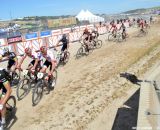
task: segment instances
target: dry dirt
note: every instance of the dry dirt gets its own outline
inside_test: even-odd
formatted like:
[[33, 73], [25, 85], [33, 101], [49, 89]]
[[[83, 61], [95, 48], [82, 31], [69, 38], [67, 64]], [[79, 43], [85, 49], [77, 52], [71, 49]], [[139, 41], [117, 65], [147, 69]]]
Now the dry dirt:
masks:
[[[109, 42], [105, 40], [106, 34], [100, 37], [103, 39], [103, 47], [94, 51], [91, 55], [82, 58], [77, 60], [75, 59], [75, 55], [77, 50], [80, 45], [74, 42], [70, 47], [71, 57], [69, 63], [63, 67], [58, 68], [58, 82], [54, 90], [48, 95], [44, 95], [40, 103], [36, 106], [32, 108], [31, 99], [31, 93], [21, 101], [17, 101], [17, 111], [16, 115], [17, 119], [13, 125], [10, 129], [13, 130], [81, 130], [108, 130], [112, 129], [113, 122], [116, 115], [117, 110], [140, 86], [130, 84], [126, 79], [118, 77], [120, 72], [127, 72], [134, 73], [140, 76], [142, 72], [146, 71], [146, 63], [151, 60], [154, 56], [158, 54], [160, 50], [158, 43], [160, 40], [160, 25], [157, 24], [152, 26], [147, 37], [143, 37], [139, 38], [135, 37], [137, 29], [128, 29], [130, 36], [125, 43], [119, 43]], [[152, 50], [153, 53], [148, 53]], [[140, 60], [144, 58], [146, 60]]]

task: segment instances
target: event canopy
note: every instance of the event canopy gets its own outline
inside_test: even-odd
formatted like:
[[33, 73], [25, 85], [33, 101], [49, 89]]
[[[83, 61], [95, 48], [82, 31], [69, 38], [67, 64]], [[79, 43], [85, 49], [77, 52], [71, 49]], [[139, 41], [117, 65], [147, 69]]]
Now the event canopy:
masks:
[[93, 14], [87, 10], [86, 11], [82, 10], [80, 12], [76, 17], [79, 21], [89, 21], [91, 23], [99, 22], [103, 22], [104, 20], [105, 19], [99, 16], [97, 16]]

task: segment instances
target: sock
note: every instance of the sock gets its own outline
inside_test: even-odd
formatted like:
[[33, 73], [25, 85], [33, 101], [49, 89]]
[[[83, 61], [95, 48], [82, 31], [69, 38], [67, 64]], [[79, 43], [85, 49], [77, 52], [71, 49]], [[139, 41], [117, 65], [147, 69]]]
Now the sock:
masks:
[[1, 121], [2, 119], [1, 123], [4, 124], [6, 123], [4, 122], [6, 122], [4, 117], [2, 117]]

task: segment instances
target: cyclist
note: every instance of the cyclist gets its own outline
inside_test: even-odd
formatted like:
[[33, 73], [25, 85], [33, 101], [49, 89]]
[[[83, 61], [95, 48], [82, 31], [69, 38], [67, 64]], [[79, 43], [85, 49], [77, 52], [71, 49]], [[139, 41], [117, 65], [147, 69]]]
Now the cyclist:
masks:
[[99, 37], [99, 35], [98, 31], [94, 28], [93, 27], [91, 34], [93, 41], [94, 39]]
[[120, 31], [122, 28], [122, 39], [125, 39], [127, 34], [126, 33], [126, 28], [123, 22], [119, 29]]
[[66, 59], [67, 55], [67, 51], [69, 47], [69, 40], [66, 35], [67, 34], [63, 34], [61, 39], [60, 39], [56, 45], [57, 46], [60, 44], [58, 43], [62, 43], [61, 54], [65, 54], [61, 57], [64, 59]]
[[[114, 21], [111, 22], [111, 27], [109, 32], [112, 30], [112, 35], [113, 33], [114, 37], [116, 37], [117, 27]], [[113, 31], [112, 29], [113, 28]]]
[[42, 57], [40, 53], [41, 52], [38, 52], [32, 51], [32, 49], [28, 47], [26, 48], [25, 49], [25, 53], [20, 62], [17, 68], [21, 68], [21, 66], [23, 62], [26, 58], [27, 57], [31, 58], [32, 60], [29, 64], [27, 69], [31, 70], [35, 70], [41, 67]]
[[143, 32], [144, 32], [144, 22], [142, 18], [139, 24], [140, 29], [141, 28], [140, 30]]
[[84, 36], [84, 40], [83, 40], [86, 47], [86, 49], [89, 53], [89, 43], [91, 40], [91, 34], [87, 28], [85, 28], [85, 29], [82, 36]]
[[[0, 68], [0, 88], [2, 92], [1, 96], [0, 97], [0, 103], [1, 119], [1, 125], [0, 127], [2, 130], [6, 122], [5, 120], [6, 112], [6, 103], [10, 96], [12, 92], [12, 90], [10, 84], [11, 77], [7, 71], [8, 70], [6, 70], [2, 68]], [[1, 55], [0, 57], [2, 57]]]
[[146, 19], [144, 22], [144, 25], [146, 29], [150, 27], [149, 23], [148, 23]]
[[150, 20], [150, 25], [153, 21], [153, 19], [151, 15]]
[[[57, 63], [56, 58], [52, 52], [53, 51], [47, 50], [47, 47], [43, 46], [39, 48], [41, 49], [40, 50], [41, 54], [45, 60], [44, 64], [43, 65], [41, 70], [40, 71], [40, 72], [45, 73], [46, 73], [47, 68], [51, 67], [50, 68], [48, 74], [49, 75], [45, 78], [48, 82], [49, 77], [52, 76], [54, 75], [52, 75], [56, 67]], [[54, 84], [51, 85], [54, 86]]]
[[5, 47], [7, 48], [4, 48], [2, 56], [3, 57], [8, 59], [8, 63], [7, 68], [8, 71], [12, 71], [13, 72], [18, 64], [18, 60], [17, 55], [13, 52], [9, 51], [9, 48]]

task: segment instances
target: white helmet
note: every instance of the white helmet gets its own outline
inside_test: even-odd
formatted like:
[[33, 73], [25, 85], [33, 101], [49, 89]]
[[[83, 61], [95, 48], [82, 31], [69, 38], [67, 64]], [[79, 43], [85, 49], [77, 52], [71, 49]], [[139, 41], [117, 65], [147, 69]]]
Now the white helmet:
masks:
[[8, 47], [4, 47], [3, 52], [5, 53], [3, 54], [9, 53], [9, 48]]

